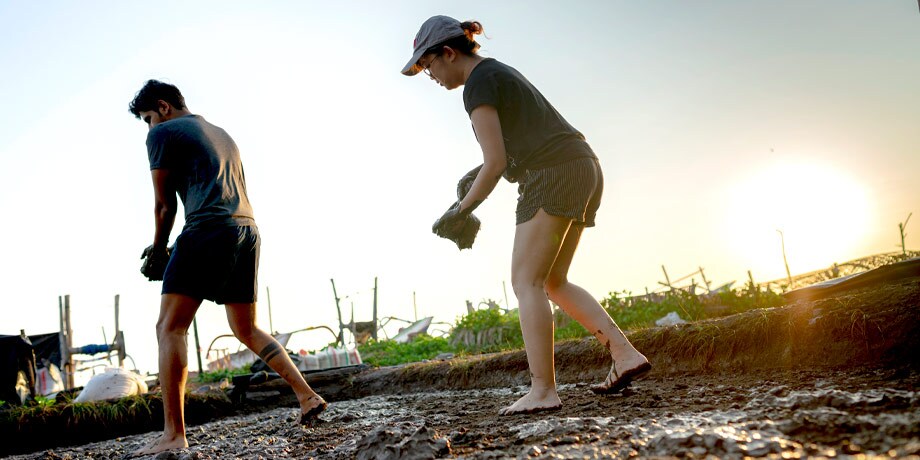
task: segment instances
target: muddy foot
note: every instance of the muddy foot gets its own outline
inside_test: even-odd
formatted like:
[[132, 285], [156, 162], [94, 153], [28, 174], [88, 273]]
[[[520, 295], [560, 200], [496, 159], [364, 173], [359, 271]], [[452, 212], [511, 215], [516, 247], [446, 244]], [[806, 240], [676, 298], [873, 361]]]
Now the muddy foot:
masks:
[[134, 458], [143, 456], [152, 455], [167, 451], [186, 448], [189, 446], [186, 437], [179, 435], [168, 438], [167, 439], [164, 434], [159, 437], [146, 446], [127, 455], [125, 458]]
[[[615, 362], [603, 383], [594, 385], [589, 388], [596, 394], [613, 394], [621, 391], [631, 384], [632, 381], [637, 380], [646, 375], [651, 369], [651, 364], [642, 356], [643, 361], [629, 366], [626, 371], [617, 372], [617, 363]], [[627, 367], [624, 363], [623, 367]]]
[[310, 426], [318, 419], [318, 415], [324, 411], [327, 407], [327, 403], [323, 398], [318, 395], [315, 395], [307, 399], [307, 403], [312, 402], [312, 405], [310, 405], [304, 410], [302, 406], [300, 424]]
[[499, 410], [499, 415], [529, 414], [539, 412], [557, 410], [561, 408], [561, 401], [557, 393], [554, 391], [541, 398], [532, 391], [511, 405]]

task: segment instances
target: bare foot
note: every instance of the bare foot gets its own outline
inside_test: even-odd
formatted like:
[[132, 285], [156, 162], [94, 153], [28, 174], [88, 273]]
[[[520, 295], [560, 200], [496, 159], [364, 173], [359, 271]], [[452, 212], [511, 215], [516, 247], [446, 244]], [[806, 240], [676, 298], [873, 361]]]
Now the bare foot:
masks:
[[186, 437], [183, 435], [177, 435], [167, 438], [164, 434], [159, 437], [144, 447], [129, 454], [128, 458], [152, 455], [171, 450], [180, 449], [189, 447]]
[[499, 415], [529, 414], [544, 411], [555, 410], [561, 408], [562, 403], [556, 391], [552, 390], [543, 395], [536, 394], [532, 388], [529, 393], [521, 398], [513, 404], [499, 410]]
[[614, 362], [609, 372], [607, 377], [603, 383], [591, 386], [591, 391], [598, 394], [611, 394], [619, 392], [631, 384], [631, 382], [640, 378], [647, 374], [651, 369], [651, 365], [648, 360], [644, 355], [638, 354], [635, 357], [627, 361]]
[[311, 425], [317, 419], [319, 414], [323, 412], [327, 407], [327, 402], [322, 397], [317, 394], [314, 394], [301, 403], [301, 414], [300, 423], [303, 425]]

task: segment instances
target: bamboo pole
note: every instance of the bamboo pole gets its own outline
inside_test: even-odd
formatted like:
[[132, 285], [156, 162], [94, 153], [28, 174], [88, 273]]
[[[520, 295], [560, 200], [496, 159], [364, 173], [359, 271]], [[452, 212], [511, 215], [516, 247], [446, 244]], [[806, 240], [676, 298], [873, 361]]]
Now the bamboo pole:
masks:
[[[59, 320], [60, 324], [59, 333], [59, 339], [60, 357], [59, 368], [64, 372], [65, 367], [67, 352], [66, 339], [64, 323], [64, 316], [63, 297], [59, 295]], [[63, 383], [66, 389], [69, 389], [66, 378], [65, 376]]]
[[124, 368], [124, 362], [126, 355], [126, 353], [123, 335], [120, 330], [120, 295], [116, 293], [114, 300], [115, 328], [115, 338], [114, 336], [115, 343], [118, 353], [119, 368]]
[[341, 346], [344, 346], [344, 326], [342, 320], [340, 305], [340, 299], [337, 294], [336, 288], [334, 283], [334, 279], [331, 278], [330, 281], [331, 282], [338, 316], [339, 328], [339, 342]]
[[195, 345], [197, 362], [198, 368], [198, 373], [200, 376], [203, 372], [203, 368], [201, 356], [201, 348], [200, 344], [197, 323], [197, 318], [193, 318], [193, 329]]
[[270, 296], [270, 292], [269, 287], [266, 287], [266, 294], [268, 306], [268, 311], [270, 326], [270, 330], [272, 334], [275, 334], [276, 332], [273, 326], [272, 313], [271, 301]]
[[781, 239], [781, 243], [783, 259], [787, 276], [788, 286], [787, 290], [791, 290], [793, 286], [792, 285], [792, 279], [791, 274], [787, 260], [784, 242], [784, 234], [780, 229], [775, 230], [779, 233]]
[[673, 287], [671, 286], [671, 282], [669, 278], [668, 274], [664, 265], [661, 266], [665, 277], [666, 282], [666, 286], [672, 291], [673, 291]]
[[[905, 241], [906, 234], [905, 231], [907, 224], [909, 220], [913, 213], [909, 213], [908, 217], [906, 218], [905, 222], [899, 224], [899, 229], [901, 241], [902, 254], [905, 258], [907, 255]], [[920, 3], [920, 0], [917, 2]]]
[[711, 282], [706, 278], [703, 267], [699, 266], [699, 272], [705, 285], [706, 285], [707, 290], [708, 292], [711, 288]]
[[75, 373], [73, 357], [71, 352], [72, 348], [72, 329], [70, 303], [70, 295], [64, 295], [64, 320], [65, 342], [63, 345], [65, 347], [66, 355], [62, 356], [62, 363], [64, 367], [65, 379], [65, 389], [70, 389], [74, 388], [74, 371]]
[[377, 303], [378, 295], [378, 280], [376, 276], [374, 282], [373, 307], [373, 321], [374, 325], [372, 331], [372, 337], [376, 342], [377, 338], [377, 330], [378, 324], [377, 320], [378, 316], [377, 313], [378, 307]]

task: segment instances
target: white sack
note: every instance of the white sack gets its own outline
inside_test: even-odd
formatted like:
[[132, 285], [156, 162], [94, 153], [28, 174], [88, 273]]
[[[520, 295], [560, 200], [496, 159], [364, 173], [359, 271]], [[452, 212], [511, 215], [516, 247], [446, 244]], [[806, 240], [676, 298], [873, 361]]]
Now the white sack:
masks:
[[74, 400], [76, 402], [83, 402], [96, 401], [121, 398], [127, 396], [143, 394], [147, 393], [148, 389], [146, 384], [141, 376], [131, 371], [119, 368], [107, 368], [104, 373], [93, 376], [80, 393]]
[[50, 395], [58, 392], [64, 390], [64, 386], [60, 372], [57, 366], [52, 363], [48, 363], [47, 367], [39, 368], [36, 374], [36, 393], [40, 395]]

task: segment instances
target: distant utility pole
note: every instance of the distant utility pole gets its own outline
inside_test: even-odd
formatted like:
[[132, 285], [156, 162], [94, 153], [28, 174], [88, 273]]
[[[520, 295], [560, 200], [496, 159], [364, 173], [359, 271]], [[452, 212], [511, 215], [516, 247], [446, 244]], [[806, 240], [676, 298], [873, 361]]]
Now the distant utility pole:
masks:
[[[905, 239], [906, 235], [905, 231], [907, 224], [909, 220], [913, 213], [909, 213], [908, 217], [903, 223], [899, 223], [898, 225], [900, 233], [902, 253], [905, 257], [907, 255], [906, 252]], [[920, 0], [917, 1], [920, 2]]]
[[788, 289], [792, 290], [792, 282], [791, 273], [788, 265], [784, 242], [784, 234], [780, 229], [775, 230], [779, 233], [781, 240], [781, 245], [783, 257], [785, 268], [787, 275], [788, 285]]

